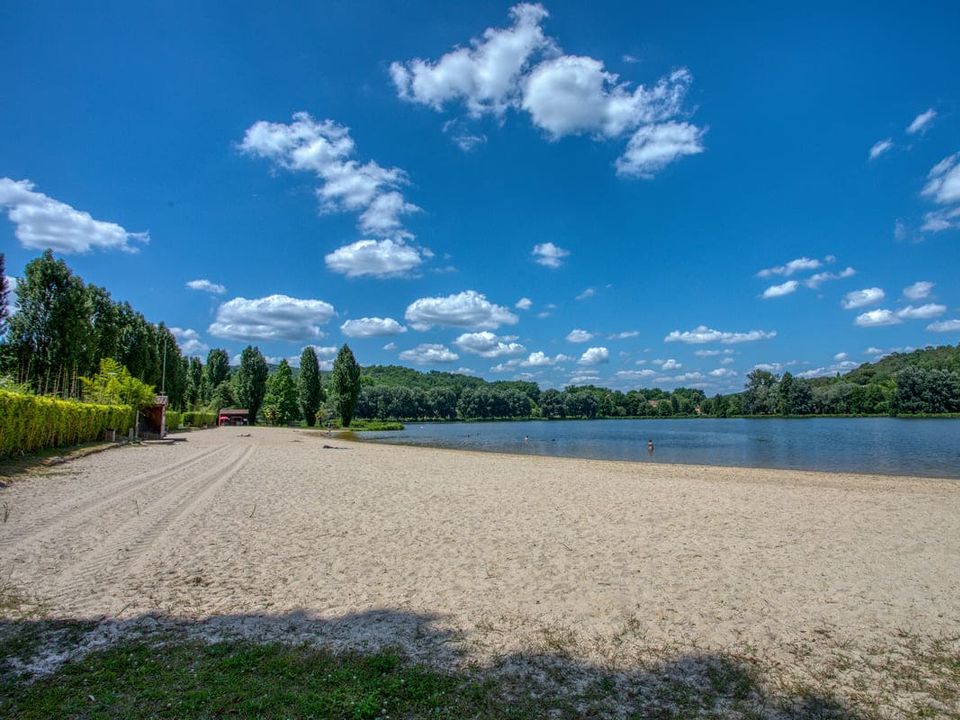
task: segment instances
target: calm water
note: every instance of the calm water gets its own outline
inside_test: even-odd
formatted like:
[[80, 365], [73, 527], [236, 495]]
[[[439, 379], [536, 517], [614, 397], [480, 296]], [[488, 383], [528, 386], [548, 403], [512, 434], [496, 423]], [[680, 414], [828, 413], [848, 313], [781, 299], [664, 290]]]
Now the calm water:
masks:
[[807, 419], [719, 419], [544, 421], [489, 423], [408, 424], [402, 432], [363, 433], [364, 438], [380, 442], [434, 446], [488, 451], [617, 460], [649, 461], [646, 445], [648, 438], [655, 442], [654, 462], [913, 475], [960, 478], [960, 419], [815, 418]]

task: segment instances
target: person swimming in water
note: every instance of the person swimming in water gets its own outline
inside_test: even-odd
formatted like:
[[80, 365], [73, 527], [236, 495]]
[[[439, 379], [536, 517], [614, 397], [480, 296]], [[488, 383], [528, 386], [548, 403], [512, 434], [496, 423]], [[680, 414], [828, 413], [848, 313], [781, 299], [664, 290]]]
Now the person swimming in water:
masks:
[[654, 444], [652, 440], [653, 439], [648, 439], [647, 446], [648, 455], [651, 456], [654, 454]]

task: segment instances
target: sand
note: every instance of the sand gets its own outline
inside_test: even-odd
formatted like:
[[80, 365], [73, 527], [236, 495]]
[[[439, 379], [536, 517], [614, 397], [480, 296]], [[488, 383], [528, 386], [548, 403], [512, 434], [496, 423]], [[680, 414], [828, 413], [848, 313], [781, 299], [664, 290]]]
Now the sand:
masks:
[[813, 666], [838, 649], [864, 656], [903, 637], [957, 637], [960, 630], [960, 481], [545, 458], [358, 443], [290, 429], [226, 428], [189, 433], [181, 444], [112, 449], [15, 482], [0, 493], [8, 518], [0, 527], [0, 574], [13, 586], [30, 589], [54, 618], [211, 618], [207, 631], [277, 628], [347, 646], [402, 645], [417, 657], [475, 663], [548, 650], [611, 667], [638, 662], [644, 654], [707, 651], [745, 653], [785, 667]]

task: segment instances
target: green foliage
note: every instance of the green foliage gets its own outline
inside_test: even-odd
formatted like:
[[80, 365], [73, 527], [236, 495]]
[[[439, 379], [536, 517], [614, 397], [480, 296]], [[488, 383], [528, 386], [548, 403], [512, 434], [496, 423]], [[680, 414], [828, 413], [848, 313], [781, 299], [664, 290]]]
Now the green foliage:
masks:
[[182, 426], [183, 422], [183, 414], [179, 412], [171, 410], [167, 410], [165, 414], [167, 430], [171, 432], [176, 430]]
[[285, 425], [299, 418], [298, 394], [291, 369], [286, 359], [282, 359], [275, 373], [270, 375], [267, 381], [267, 389], [263, 404], [264, 415], [270, 424], [279, 425]]
[[248, 409], [249, 413], [249, 423], [252, 425], [256, 423], [256, 418], [261, 408], [266, 391], [266, 383], [269, 371], [265, 360], [259, 349], [248, 345], [242, 352], [240, 366], [235, 375], [234, 382], [234, 390], [237, 402], [240, 407]]
[[361, 384], [360, 380], [361, 370], [349, 346], [345, 344], [340, 349], [333, 365], [332, 378], [335, 406], [343, 427], [349, 427], [357, 404]]
[[84, 398], [89, 402], [107, 405], [128, 405], [138, 410], [153, 405], [156, 396], [154, 388], [132, 377], [127, 369], [111, 358], [101, 359], [99, 373], [92, 378], [81, 377], [80, 381], [83, 387]]
[[215, 413], [224, 408], [233, 407], [237, 404], [235, 396], [233, 384], [228, 380], [224, 380], [213, 390], [208, 406], [213, 413]]
[[183, 425], [195, 428], [213, 426], [217, 424], [217, 417], [216, 413], [200, 411], [188, 411], [181, 414], [181, 420]]
[[316, 416], [324, 399], [319, 364], [315, 349], [311, 346], [306, 346], [302, 352], [300, 360], [300, 370], [297, 379], [297, 398], [301, 414], [309, 427], [314, 427], [316, 420]]
[[205, 368], [205, 379], [207, 387], [212, 391], [222, 384], [228, 377], [230, 372], [229, 363], [229, 357], [226, 350], [219, 348], [214, 348], [209, 351]]
[[0, 458], [33, 452], [47, 448], [73, 445], [98, 439], [106, 429], [115, 429], [124, 434], [132, 425], [134, 412], [129, 405], [106, 405], [19, 394], [0, 389]]

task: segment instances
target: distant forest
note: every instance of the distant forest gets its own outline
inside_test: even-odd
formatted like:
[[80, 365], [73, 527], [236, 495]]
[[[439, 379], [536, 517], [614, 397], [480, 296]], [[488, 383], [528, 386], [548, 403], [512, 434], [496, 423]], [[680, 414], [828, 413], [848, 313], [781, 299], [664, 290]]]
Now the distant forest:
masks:
[[[625, 392], [590, 385], [542, 390], [535, 382], [486, 380], [461, 374], [377, 365], [362, 368], [354, 416], [361, 419], [416, 420], [560, 418], [791, 416], [830, 415], [930, 415], [960, 413], [960, 345], [923, 348], [910, 353], [895, 353], [842, 375], [808, 379], [756, 369], [748, 374], [743, 392], [709, 397], [700, 389], [638, 389]], [[205, 358], [184, 357], [169, 327], [148, 321], [127, 303], [114, 301], [106, 289], [86, 283], [48, 251], [28, 264], [9, 301], [0, 255], [0, 387], [14, 385], [28, 392], [77, 398], [83, 396], [81, 377], [94, 374], [104, 358], [114, 359], [138, 379], [166, 392], [172, 408], [179, 410], [214, 410], [233, 404], [261, 408], [267, 421], [297, 422], [319, 404], [320, 416], [335, 416], [339, 398], [330, 373], [319, 373], [318, 399], [299, 406], [295, 399], [301, 372], [285, 363], [268, 369], [259, 348], [245, 349], [246, 366], [230, 367], [227, 350], [214, 347]]]

